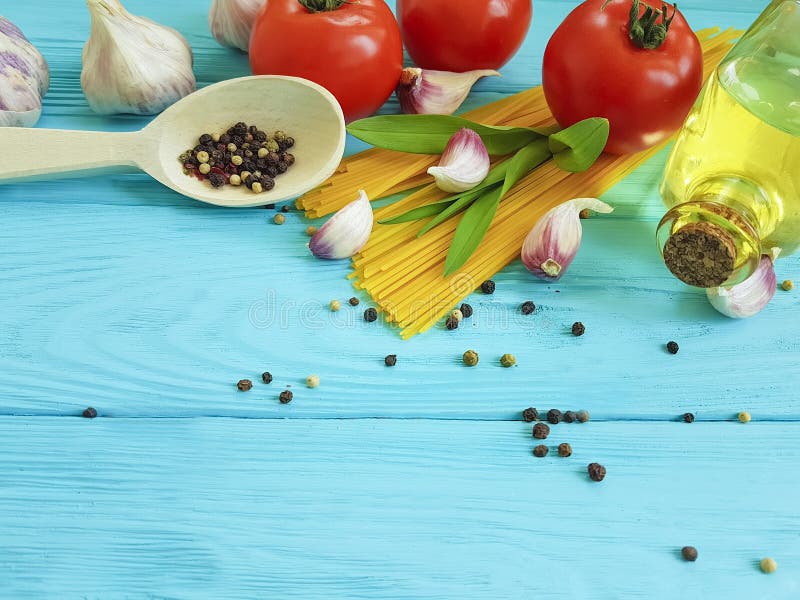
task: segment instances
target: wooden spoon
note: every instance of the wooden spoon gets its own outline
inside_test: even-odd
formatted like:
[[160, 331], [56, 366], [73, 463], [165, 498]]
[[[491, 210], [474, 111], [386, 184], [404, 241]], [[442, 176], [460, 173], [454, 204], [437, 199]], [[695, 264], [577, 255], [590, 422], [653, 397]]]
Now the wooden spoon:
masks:
[[[5, 149], [0, 155], [0, 183], [43, 177], [83, 175], [110, 170], [141, 169], [166, 186], [183, 195], [210, 204], [233, 207], [257, 206], [296, 197], [321, 184], [335, 171], [343, 155], [346, 133], [342, 110], [333, 95], [321, 86], [303, 79], [283, 76], [254, 76], [228, 80], [204, 88], [175, 103], [140, 131], [123, 133], [15, 128], [0, 129]], [[257, 194], [242, 186], [211, 187], [209, 183], [185, 174], [177, 156], [196, 145], [201, 134], [224, 131], [240, 120], [269, 132], [281, 129], [296, 140], [292, 151], [297, 161], [287, 172], [276, 178], [276, 186], [270, 191]]]

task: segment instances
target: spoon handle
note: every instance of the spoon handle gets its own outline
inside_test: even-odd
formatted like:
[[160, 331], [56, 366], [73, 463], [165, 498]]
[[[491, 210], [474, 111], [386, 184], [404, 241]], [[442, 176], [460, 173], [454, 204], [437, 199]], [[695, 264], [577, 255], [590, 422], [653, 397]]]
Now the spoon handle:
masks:
[[0, 155], [0, 183], [31, 178], [45, 178], [52, 175], [97, 171], [117, 167], [137, 167], [136, 157], [144, 150], [140, 147], [147, 142], [138, 132], [124, 133], [16, 128], [1, 128], [4, 150]]

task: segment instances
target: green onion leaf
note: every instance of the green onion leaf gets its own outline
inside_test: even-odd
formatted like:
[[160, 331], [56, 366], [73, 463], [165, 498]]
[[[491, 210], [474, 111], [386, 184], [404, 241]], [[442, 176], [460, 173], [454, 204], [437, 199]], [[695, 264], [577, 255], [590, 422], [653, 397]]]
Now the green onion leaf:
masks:
[[480, 244], [489, 228], [501, 200], [501, 187], [497, 186], [485, 193], [466, 210], [457, 228], [445, 261], [444, 275], [449, 276], [463, 266]]
[[551, 154], [549, 149], [547, 140], [541, 139], [532, 142], [521, 149], [509, 160], [503, 185], [500, 195], [501, 199], [510, 188], [536, 167], [550, 158]]
[[535, 140], [546, 136], [550, 131], [521, 127], [507, 127], [483, 125], [463, 118], [450, 115], [380, 115], [356, 121], [347, 126], [347, 131], [355, 137], [373, 145], [387, 149], [411, 153], [428, 154], [441, 154], [452, 136], [458, 129], [465, 127], [473, 130], [479, 134], [490, 155], [502, 155], [509, 154]]
[[554, 160], [560, 169], [571, 172], [582, 172], [589, 168], [596, 160], [602, 152], [608, 139], [609, 129], [609, 121], [604, 118], [590, 118], [581, 121], [569, 127], [549, 136], [548, 142]]
[[417, 237], [420, 237], [455, 214], [459, 212], [467, 207], [486, 190], [487, 186], [483, 186], [480, 188], [474, 188], [468, 191], [459, 194], [460, 197], [427, 224], [418, 232]]

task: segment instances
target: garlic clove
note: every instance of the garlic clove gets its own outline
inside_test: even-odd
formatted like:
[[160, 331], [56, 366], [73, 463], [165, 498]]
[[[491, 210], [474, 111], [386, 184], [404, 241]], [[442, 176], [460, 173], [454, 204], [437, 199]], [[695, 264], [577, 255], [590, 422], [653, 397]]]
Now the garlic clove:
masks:
[[438, 114], [447, 115], [451, 114], [461, 105], [468, 95], [472, 87], [478, 79], [488, 76], [500, 76], [499, 72], [492, 70], [476, 70], [460, 73], [422, 69], [414, 67], [407, 67], [402, 71], [399, 83], [396, 89], [396, 94], [399, 100], [402, 112], [408, 114]]
[[130, 14], [118, 0], [87, 0], [91, 18], [90, 36], [84, 47], [81, 83], [90, 108], [100, 114], [133, 113], [143, 115], [156, 114], [195, 90], [196, 83], [192, 68], [192, 50], [183, 36], [175, 30], [145, 18]]
[[314, 235], [309, 242], [309, 247], [313, 255], [318, 258], [329, 259], [338, 259], [351, 257], [363, 248], [369, 238], [373, 225], [373, 212], [368, 198], [364, 190], [359, 190], [357, 199], [347, 205], [334, 214]]
[[483, 141], [475, 131], [467, 128], [460, 128], [450, 139], [440, 159], [438, 166], [430, 167], [427, 172], [435, 178], [436, 184], [440, 189], [447, 192], [456, 193], [468, 190], [474, 187], [486, 178], [490, 168], [490, 159]]
[[41, 114], [42, 98], [49, 86], [49, 69], [47, 63], [39, 51], [30, 42], [16, 25], [0, 15], [0, 126], [31, 127], [37, 123]]
[[751, 276], [740, 283], [729, 287], [722, 286], [706, 289], [707, 298], [714, 308], [722, 314], [731, 318], [745, 318], [753, 316], [766, 306], [773, 297], [777, 288], [777, 279], [772, 262], [778, 255], [774, 250], [772, 256], [763, 254], [758, 266]]
[[558, 280], [564, 273], [574, 258], [580, 246], [582, 235], [582, 227], [579, 215], [580, 211], [586, 209], [601, 213], [609, 213], [614, 210], [611, 206], [595, 198], [578, 198], [566, 202], [550, 210], [539, 220], [525, 239], [521, 252], [521, 260], [530, 272], [541, 279], [552, 281]]
[[237, 48], [245, 52], [249, 51], [249, 43], [252, 30], [255, 20], [259, 12], [265, 4], [267, 0], [213, 0], [209, 14], [209, 23], [212, 34], [219, 44], [228, 47]]

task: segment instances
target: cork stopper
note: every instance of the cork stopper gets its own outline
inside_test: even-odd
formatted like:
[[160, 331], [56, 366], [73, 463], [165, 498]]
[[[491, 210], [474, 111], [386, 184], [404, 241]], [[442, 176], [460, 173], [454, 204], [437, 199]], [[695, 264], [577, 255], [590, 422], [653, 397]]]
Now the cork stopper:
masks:
[[666, 265], [675, 276], [689, 285], [707, 288], [722, 285], [734, 272], [737, 255], [736, 244], [731, 234], [720, 226], [709, 222], [688, 223], [670, 236], [663, 249], [663, 257]]

